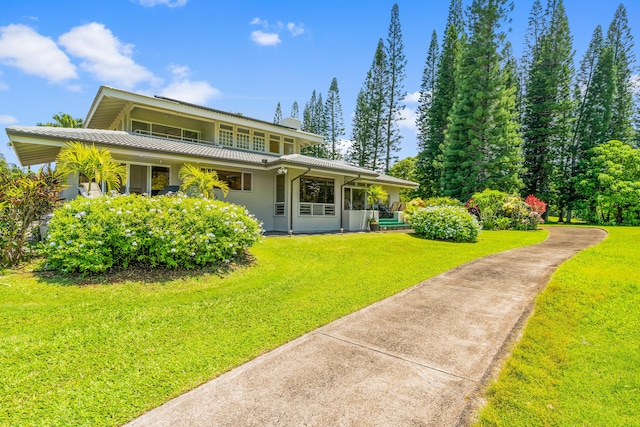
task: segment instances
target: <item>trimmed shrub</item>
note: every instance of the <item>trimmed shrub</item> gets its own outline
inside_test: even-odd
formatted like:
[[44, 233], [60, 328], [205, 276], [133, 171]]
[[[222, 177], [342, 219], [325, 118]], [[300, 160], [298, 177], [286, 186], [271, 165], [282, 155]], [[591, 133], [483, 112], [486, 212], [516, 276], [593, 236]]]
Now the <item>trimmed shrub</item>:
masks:
[[430, 206], [462, 206], [462, 203], [456, 199], [451, 198], [447, 197], [433, 197], [428, 199], [415, 198], [408, 202], [406, 208], [404, 212], [404, 217], [408, 222], [413, 215], [418, 209]]
[[260, 223], [243, 207], [224, 202], [183, 196], [150, 197], [135, 195], [107, 196], [95, 198], [76, 198], [55, 211], [50, 222], [45, 251], [48, 259], [45, 268], [61, 272], [98, 273], [106, 271], [115, 266], [126, 268], [133, 263], [140, 263], [152, 267], [160, 265], [168, 267], [192, 269], [198, 266], [227, 264], [243, 255], [245, 250], [259, 239], [263, 231]]
[[418, 209], [412, 216], [411, 221], [412, 226], [416, 233], [421, 236], [429, 239], [438, 240], [444, 240], [460, 242], [476, 242], [480, 230], [480, 226], [476, 218], [467, 212], [464, 207], [442, 205], [440, 206], [430, 206]]

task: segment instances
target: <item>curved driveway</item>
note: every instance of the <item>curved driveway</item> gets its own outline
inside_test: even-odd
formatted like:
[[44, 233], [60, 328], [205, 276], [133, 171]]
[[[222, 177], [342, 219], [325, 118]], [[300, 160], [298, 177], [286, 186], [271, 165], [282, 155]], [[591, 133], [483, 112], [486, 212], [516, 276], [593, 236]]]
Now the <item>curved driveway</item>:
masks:
[[599, 229], [550, 227], [548, 239], [542, 243], [481, 258], [434, 277], [391, 297], [331, 323], [235, 369], [177, 398], [131, 422], [129, 426], [450, 426], [465, 424], [473, 396], [493, 369], [504, 348], [521, 329], [532, 308], [535, 296], [546, 284], [554, 269], [577, 252], [601, 241], [607, 234]]

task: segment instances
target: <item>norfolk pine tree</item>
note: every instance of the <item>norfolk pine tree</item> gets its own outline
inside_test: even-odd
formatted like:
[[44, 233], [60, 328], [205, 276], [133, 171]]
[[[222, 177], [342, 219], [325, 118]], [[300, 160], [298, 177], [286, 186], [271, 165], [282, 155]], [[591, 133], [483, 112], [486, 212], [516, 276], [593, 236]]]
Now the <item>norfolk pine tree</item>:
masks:
[[450, 117], [450, 125], [446, 133], [444, 164], [442, 179], [444, 195], [465, 200], [475, 192], [490, 188], [507, 192], [519, 191], [522, 185], [519, 175], [521, 167], [521, 138], [516, 121], [515, 88], [507, 84], [512, 77], [501, 69], [505, 34], [497, 32], [510, 11], [507, 0], [474, 0], [470, 8], [469, 37], [463, 48], [456, 72], [457, 94]]
[[345, 132], [342, 106], [340, 99], [337, 79], [333, 77], [327, 96], [324, 107], [324, 113], [326, 120], [327, 138], [329, 154], [329, 158], [335, 160], [341, 159], [342, 157], [338, 148], [339, 141]]
[[439, 171], [435, 172], [432, 159], [437, 159], [440, 153], [439, 147], [436, 147], [435, 154], [432, 146], [429, 145], [430, 113], [436, 80], [439, 51], [436, 31], [433, 30], [424, 67], [417, 110], [417, 116], [416, 120], [418, 147], [419, 153], [415, 161], [420, 165], [416, 170], [416, 178], [420, 184], [419, 193], [421, 197], [431, 197], [437, 195], [439, 188]]
[[[353, 144], [348, 158], [357, 160], [358, 165], [374, 170], [380, 170], [383, 166], [382, 157], [384, 146], [384, 129], [387, 105], [386, 101], [387, 97], [388, 79], [383, 40], [379, 39], [371, 67], [367, 73], [365, 81], [357, 99], [356, 110], [354, 114], [352, 139]], [[362, 165], [360, 161], [367, 161]]]
[[290, 117], [297, 119], [299, 119], [299, 107], [297, 101], [294, 101], [294, 102], [291, 109]]
[[399, 17], [399, 9], [397, 4], [394, 4], [391, 12], [391, 20], [388, 33], [387, 42], [385, 46], [387, 65], [388, 84], [387, 95], [387, 103], [384, 133], [384, 171], [388, 172], [392, 162], [395, 158], [394, 153], [400, 150], [400, 142], [402, 137], [399, 132], [397, 122], [402, 119], [401, 114], [405, 106], [402, 103], [406, 93], [403, 82], [406, 76], [405, 69], [407, 61], [404, 54], [404, 48]]
[[634, 135], [633, 121], [635, 113], [631, 80], [633, 72], [637, 70], [635, 66], [634, 41], [628, 23], [627, 14], [624, 5], [620, 4], [615, 13], [607, 33], [605, 44], [611, 47], [613, 56], [613, 63], [616, 76], [615, 82], [616, 86], [612, 109], [612, 115], [607, 134], [606, 140], [618, 140], [629, 143], [633, 143]]
[[[536, 16], [538, 4], [534, 4], [529, 32], [535, 34], [535, 43], [530, 49], [532, 57], [528, 61], [523, 121], [523, 140], [524, 170], [522, 175], [525, 194], [533, 194], [548, 202], [558, 204], [567, 177], [566, 170], [569, 153], [568, 147], [571, 139], [571, 114], [573, 110], [573, 102], [571, 96], [571, 85], [573, 77], [573, 52], [567, 17], [561, 0], [550, 0], [547, 10], [548, 20], [543, 18], [543, 23], [537, 22], [540, 18]], [[563, 207], [566, 201], [562, 201]]]
[[[305, 105], [304, 112], [303, 110], [302, 130], [308, 132], [323, 136], [326, 138], [326, 122], [324, 112], [324, 106], [321, 94], [317, 94], [315, 90], [314, 90], [309, 101]], [[327, 158], [328, 155], [325, 143], [304, 148], [303, 147], [302, 154], [322, 158]]]
[[282, 114], [281, 105], [279, 101], [278, 103], [275, 112], [273, 122], [276, 124], [280, 124], [280, 123], [282, 120]]
[[448, 120], [456, 95], [456, 88], [455, 71], [463, 42], [464, 33], [463, 28], [461, 0], [452, 0], [449, 9], [449, 14], [441, 51], [437, 64], [436, 78], [427, 119], [428, 129], [421, 146], [416, 165], [416, 174], [420, 186], [419, 190], [423, 197], [438, 196], [441, 191], [441, 178], [443, 167], [443, 156], [445, 140], [445, 131], [448, 125]]

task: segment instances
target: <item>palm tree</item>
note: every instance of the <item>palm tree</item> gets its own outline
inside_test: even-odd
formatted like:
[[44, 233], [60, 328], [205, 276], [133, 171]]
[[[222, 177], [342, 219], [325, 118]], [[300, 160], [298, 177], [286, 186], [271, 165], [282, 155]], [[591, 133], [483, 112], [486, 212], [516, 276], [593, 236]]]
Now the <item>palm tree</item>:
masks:
[[61, 150], [56, 159], [57, 168], [64, 174], [72, 173], [85, 175], [90, 182], [96, 182], [110, 190], [119, 190], [122, 184], [126, 184], [126, 166], [114, 160], [109, 150], [105, 148], [98, 148], [93, 145], [90, 146], [77, 141], [75, 142], [68, 142], [66, 147]]
[[82, 118], [75, 118], [70, 115], [65, 113], [59, 113], [52, 116], [54, 122], [41, 123], [37, 123], [37, 127], [38, 126], [62, 127], [67, 128], [81, 128], [84, 124]]
[[181, 189], [186, 192], [190, 189], [195, 189], [206, 198], [210, 197], [215, 200], [214, 189], [217, 188], [221, 189], [224, 197], [228, 194], [229, 188], [228, 184], [226, 182], [219, 179], [217, 173], [214, 171], [206, 171], [195, 165], [191, 164], [185, 164], [180, 170], [178, 174], [179, 177], [183, 182]]
[[371, 185], [368, 190], [367, 202], [371, 208], [371, 215], [370, 222], [375, 222], [374, 215], [374, 205], [377, 203], [385, 203], [388, 198], [388, 193], [379, 185]]

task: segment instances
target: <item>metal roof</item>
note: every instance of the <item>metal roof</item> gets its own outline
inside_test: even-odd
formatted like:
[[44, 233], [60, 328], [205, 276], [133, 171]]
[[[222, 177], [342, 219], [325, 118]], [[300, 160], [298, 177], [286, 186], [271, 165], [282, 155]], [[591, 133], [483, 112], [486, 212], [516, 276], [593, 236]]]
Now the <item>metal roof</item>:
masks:
[[29, 165], [53, 162], [60, 148], [68, 141], [78, 141], [112, 148], [120, 148], [144, 152], [179, 155], [213, 161], [224, 161], [272, 168], [282, 165], [293, 167], [306, 167], [321, 171], [334, 172], [355, 176], [359, 175], [364, 180], [405, 187], [417, 187], [416, 183], [385, 175], [341, 161], [318, 158], [297, 154], [283, 156], [267, 153], [261, 153], [241, 150], [218, 145], [161, 138], [120, 131], [97, 129], [32, 126], [13, 126], [5, 128], [18, 157], [23, 165]]

